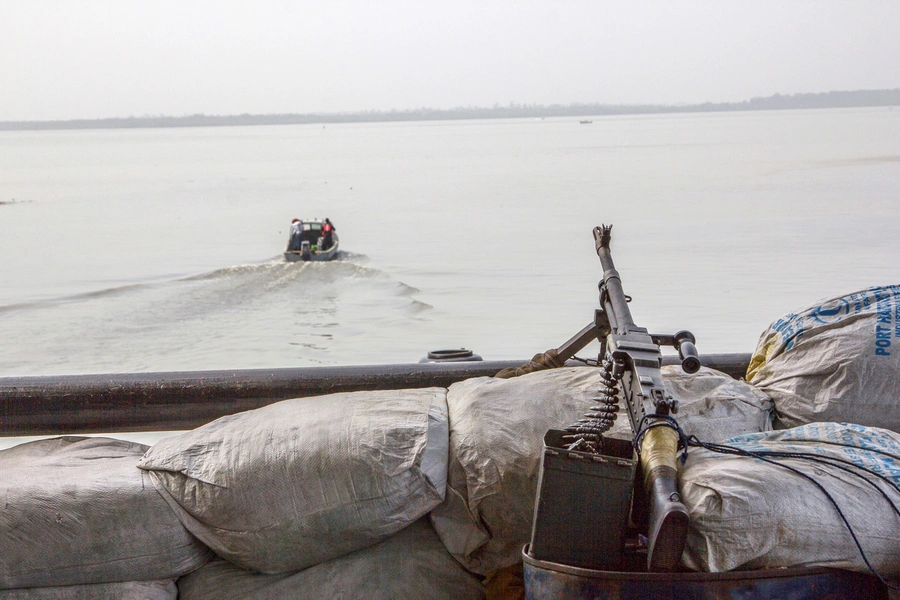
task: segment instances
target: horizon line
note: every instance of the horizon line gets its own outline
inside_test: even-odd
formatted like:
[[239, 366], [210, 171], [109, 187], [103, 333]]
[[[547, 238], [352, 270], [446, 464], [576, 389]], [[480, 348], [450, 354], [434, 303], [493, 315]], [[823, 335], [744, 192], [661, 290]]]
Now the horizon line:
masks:
[[534, 117], [595, 116], [633, 114], [655, 114], [675, 112], [724, 112], [729, 111], [893, 106], [900, 105], [900, 88], [888, 89], [837, 91], [770, 95], [733, 102], [706, 102], [682, 104], [613, 104], [578, 102], [566, 104], [528, 104], [511, 102], [505, 106], [495, 103], [493, 107], [465, 106], [446, 108], [371, 109], [338, 112], [284, 113], [246, 113], [223, 115], [210, 115], [199, 113], [178, 116], [164, 115], [38, 120], [0, 121], [0, 130], [179, 127], [194, 126], [222, 126], [367, 122]]

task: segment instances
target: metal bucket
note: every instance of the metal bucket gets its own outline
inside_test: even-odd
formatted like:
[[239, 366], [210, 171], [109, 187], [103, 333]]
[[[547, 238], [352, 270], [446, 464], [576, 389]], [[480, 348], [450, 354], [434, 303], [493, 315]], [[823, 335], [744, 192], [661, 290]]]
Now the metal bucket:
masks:
[[529, 555], [529, 545], [523, 549], [524, 574], [526, 600], [770, 600], [846, 600], [858, 598], [868, 600], [888, 600], [887, 588], [874, 577], [860, 573], [822, 568], [799, 568], [718, 573], [660, 573], [605, 571], [580, 568], [538, 560]]

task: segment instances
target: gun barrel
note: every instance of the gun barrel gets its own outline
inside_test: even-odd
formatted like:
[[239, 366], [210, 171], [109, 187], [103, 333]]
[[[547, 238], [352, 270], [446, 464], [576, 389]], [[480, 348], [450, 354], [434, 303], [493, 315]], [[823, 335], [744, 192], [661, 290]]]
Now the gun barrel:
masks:
[[[678, 492], [676, 458], [679, 435], [671, 426], [675, 421], [669, 416], [675, 407], [674, 400], [666, 393], [660, 371], [662, 356], [659, 347], [661, 336], [651, 336], [647, 330], [636, 325], [630, 312], [619, 274], [615, 268], [610, 251], [611, 226], [594, 227], [595, 246], [603, 268], [603, 280], [600, 285], [600, 300], [603, 310], [600, 314], [606, 322], [598, 324], [598, 329], [606, 333], [606, 351], [632, 373], [623, 379], [617, 393], [619, 399], [627, 408], [635, 435], [641, 436], [640, 462], [644, 475], [644, 487], [648, 509], [648, 568], [652, 571], [667, 571], [677, 567], [685, 542], [690, 518]], [[662, 336], [678, 349], [683, 368], [694, 373], [700, 365], [692, 334], [683, 330], [674, 336]]]
[[595, 227], [593, 231], [597, 253], [603, 268], [603, 287], [606, 291], [605, 298], [601, 295], [601, 303], [614, 320], [615, 322], [611, 323], [618, 333], [624, 333], [635, 326], [622, 285], [621, 278], [614, 264], [609, 247], [612, 225]]

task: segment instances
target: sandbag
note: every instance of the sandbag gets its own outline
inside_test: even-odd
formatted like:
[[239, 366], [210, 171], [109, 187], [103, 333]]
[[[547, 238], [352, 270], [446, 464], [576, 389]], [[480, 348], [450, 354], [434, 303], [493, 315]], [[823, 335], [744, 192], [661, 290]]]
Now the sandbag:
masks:
[[[431, 513], [432, 523], [448, 550], [467, 568], [476, 573], [487, 574], [519, 562], [523, 545], [530, 540], [543, 437], [549, 428], [560, 429], [576, 421], [592, 406], [600, 388], [600, 369], [575, 367], [536, 372], [511, 379], [475, 378], [453, 384], [448, 391], [451, 430], [447, 496], [444, 502]], [[716, 440], [740, 434], [770, 429], [771, 401], [759, 391], [722, 373], [705, 368], [695, 375], [687, 375], [678, 367], [664, 367], [663, 372], [668, 391], [682, 401], [678, 421], [686, 431], [708, 440]], [[628, 415], [621, 409], [611, 435], [631, 439]]]
[[135, 466], [148, 446], [125, 441], [98, 437], [77, 437], [71, 436], [36, 441], [0, 450], [0, 589], [174, 579], [199, 567], [211, 558], [211, 552], [185, 529], [156, 490], [147, 475]]
[[[680, 400], [678, 413], [674, 415], [687, 435], [693, 435], [704, 441], [717, 441], [748, 433], [766, 432], [772, 429], [773, 402], [765, 393], [744, 381], [737, 380], [726, 374], [703, 366], [696, 374], [687, 374], [678, 366], [665, 366], [661, 370], [666, 388], [671, 395]], [[622, 408], [620, 414], [609, 434], [623, 439], [631, 435], [631, 425], [627, 415]]]
[[[683, 558], [686, 567], [702, 571], [719, 572], [737, 569], [770, 569], [786, 567], [828, 567], [868, 572], [857, 547], [835, 508], [813, 483], [781, 467], [753, 458], [720, 454], [692, 447], [679, 477], [682, 499], [690, 514], [691, 526]], [[819, 423], [786, 430], [736, 437], [723, 443], [750, 451], [771, 450], [812, 453], [820, 457], [849, 460], [856, 465], [868, 467], [900, 485], [900, 435], [887, 430], [846, 424]], [[896, 575], [900, 570], [900, 519], [882, 495], [869, 484], [835, 466], [792, 459], [778, 459], [779, 463], [788, 465], [810, 475], [830, 493], [851, 525], [872, 565], [883, 575]], [[894, 504], [900, 505], [900, 493], [892, 486], [872, 478]]]
[[156, 443], [138, 465], [149, 472], [154, 483], [187, 528], [218, 554], [241, 567], [267, 573], [296, 571], [376, 543], [422, 517], [442, 500], [446, 481], [448, 430], [445, 388], [347, 393], [283, 401], [259, 409], [224, 417], [194, 430]]
[[402, 599], [429, 600], [479, 600], [485, 597], [481, 582], [463, 569], [446, 551], [426, 520], [420, 520], [378, 544], [292, 574], [260, 574], [241, 569], [223, 560], [217, 560], [178, 581], [180, 600], [208, 600], [335, 599], [397, 600]]
[[178, 590], [174, 581], [166, 580], [164, 581], [147, 581], [111, 583], [55, 587], [0, 590], [0, 600], [178, 600]]
[[840, 297], [819, 301], [778, 319], [761, 335], [748, 367], [747, 380], [757, 386], [775, 401], [776, 428], [788, 428], [821, 421], [848, 422], [900, 431], [900, 404], [897, 400], [900, 377], [900, 285], [870, 288]]

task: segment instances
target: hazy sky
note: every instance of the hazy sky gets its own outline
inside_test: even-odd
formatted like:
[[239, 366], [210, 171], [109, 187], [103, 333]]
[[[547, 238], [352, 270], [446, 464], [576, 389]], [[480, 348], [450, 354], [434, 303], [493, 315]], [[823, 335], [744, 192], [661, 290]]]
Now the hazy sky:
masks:
[[756, 96], [837, 90], [900, 88], [900, 2], [892, 0], [589, 1], [349, 0], [0, 0], [0, 120], [39, 120], [156, 115], [337, 112], [376, 109], [570, 103], [684, 103], [745, 100]]

